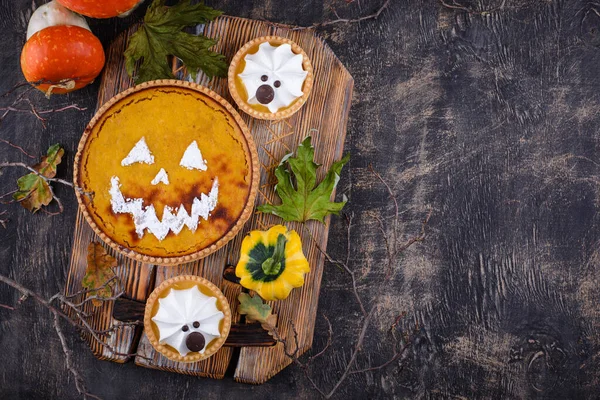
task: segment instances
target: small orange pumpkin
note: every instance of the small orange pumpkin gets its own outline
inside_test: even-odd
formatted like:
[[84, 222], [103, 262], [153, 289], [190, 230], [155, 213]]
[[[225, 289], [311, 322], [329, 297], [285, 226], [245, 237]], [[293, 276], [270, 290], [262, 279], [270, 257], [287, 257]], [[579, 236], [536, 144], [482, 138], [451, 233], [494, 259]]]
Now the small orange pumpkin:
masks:
[[33, 84], [40, 90], [48, 94], [65, 93], [84, 87], [93, 81], [100, 74], [105, 62], [105, 56], [102, 45], [97, 37], [87, 30], [78, 26], [62, 25], [48, 27], [36, 33], [26, 42], [21, 54], [21, 65], [22, 71], [27, 81]]
[[118, 16], [126, 13], [136, 7], [142, 0], [64, 0], [56, 0], [65, 7], [80, 14], [93, 18], [109, 18]]

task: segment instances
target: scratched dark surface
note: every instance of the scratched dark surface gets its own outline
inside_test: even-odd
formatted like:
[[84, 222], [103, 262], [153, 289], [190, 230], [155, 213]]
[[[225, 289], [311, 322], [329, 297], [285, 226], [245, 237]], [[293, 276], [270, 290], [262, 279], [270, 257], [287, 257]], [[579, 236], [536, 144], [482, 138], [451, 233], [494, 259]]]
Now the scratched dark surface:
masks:
[[[399, 324], [413, 339], [404, 356], [381, 370], [349, 375], [334, 398], [477, 398], [538, 399], [597, 398], [600, 388], [600, 335], [599, 242], [600, 162], [600, 4], [586, 1], [528, 0], [460, 1], [461, 6], [450, 8], [437, 1], [393, 0], [379, 19], [318, 29], [356, 80], [346, 146], [352, 156], [337, 190], [350, 198], [346, 212], [354, 215], [349, 252], [346, 245], [344, 218], [333, 218], [329, 247], [332, 257], [349, 258], [351, 267], [357, 271], [358, 289], [368, 306], [377, 305], [356, 369], [380, 365], [391, 357], [394, 340], [389, 329], [399, 315], [406, 314]], [[231, 377], [213, 381], [96, 360], [75, 332], [64, 326], [75, 363], [91, 392], [104, 398], [318, 398], [300, 368], [290, 366], [261, 387], [234, 383]], [[79, 398], [47, 311], [28, 299], [13, 311], [0, 307], [0, 399]], [[10, 219], [6, 229], [0, 228], [0, 271], [47, 297], [63, 289], [71, 250], [76, 201], [67, 187], [56, 188], [66, 207], [61, 216], [31, 215], [15, 204], [0, 205]], [[78, 92], [46, 101], [39, 93], [30, 96], [40, 110], [76, 103], [87, 111], [68, 111], [48, 116], [46, 130], [31, 114], [9, 113], [0, 126], [0, 136], [38, 155], [58, 141], [68, 150], [58, 176], [69, 180], [76, 144], [95, 107], [98, 83]], [[347, 274], [330, 265], [324, 275], [318, 311], [331, 319], [334, 331], [332, 347], [309, 367], [309, 374], [324, 391], [332, 388], [349, 360], [361, 323]], [[233, 15], [301, 25], [343, 17], [359, 17], [375, 11], [383, 1], [305, 0], [265, 1], [228, 0], [207, 2]], [[0, 42], [1, 94], [23, 80], [18, 60], [33, 2], [1, 0], [0, 19], [4, 39]], [[386, 249], [378, 219], [390, 239], [394, 208], [385, 188], [368, 169], [371, 163], [395, 192], [400, 212], [399, 238], [402, 242], [419, 233], [423, 219], [432, 210], [425, 241], [412, 246], [393, 261], [389, 279], [385, 279]], [[128, 19], [93, 21], [92, 28], [105, 44], [143, 14], [144, 6]], [[0, 176], [0, 192], [11, 192], [21, 171], [4, 170]], [[313, 354], [327, 342], [326, 323], [318, 315]], [[0, 161], [30, 161], [4, 143], [0, 143]], [[13, 290], [0, 285], [0, 304], [15, 305], [19, 297]], [[10, 98], [0, 98], [0, 107], [10, 103]]]

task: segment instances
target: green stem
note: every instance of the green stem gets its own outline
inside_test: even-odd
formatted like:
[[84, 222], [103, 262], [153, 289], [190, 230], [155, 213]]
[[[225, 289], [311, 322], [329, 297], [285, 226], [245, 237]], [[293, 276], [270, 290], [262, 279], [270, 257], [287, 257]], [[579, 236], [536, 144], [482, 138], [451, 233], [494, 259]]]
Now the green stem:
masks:
[[265, 260], [262, 264], [262, 269], [265, 275], [277, 275], [281, 268], [281, 263], [285, 256], [285, 248], [287, 241], [285, 235], [279, 234], [273, 255]]

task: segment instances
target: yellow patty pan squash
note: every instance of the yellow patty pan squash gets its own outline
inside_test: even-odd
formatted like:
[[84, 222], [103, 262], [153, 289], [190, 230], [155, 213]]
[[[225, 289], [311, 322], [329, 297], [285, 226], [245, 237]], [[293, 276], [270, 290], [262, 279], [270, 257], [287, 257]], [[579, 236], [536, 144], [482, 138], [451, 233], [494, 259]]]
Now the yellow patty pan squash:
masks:
[[286, 299], [293, 288], [301, 287], [304, 283], [304, 275], [310, 271], [309, 264], [302, 251], [302, 245], [300, 237], [294, 230], [288, 231], [286, 227], [281, 225], [276, 225], [265, 231], [252, 231], [243, 239], [240, 259], [235, 269], [236, 276], [240, 278], [240, 283], [243, 287], [257, 292], [259, 296], [268, 301]]

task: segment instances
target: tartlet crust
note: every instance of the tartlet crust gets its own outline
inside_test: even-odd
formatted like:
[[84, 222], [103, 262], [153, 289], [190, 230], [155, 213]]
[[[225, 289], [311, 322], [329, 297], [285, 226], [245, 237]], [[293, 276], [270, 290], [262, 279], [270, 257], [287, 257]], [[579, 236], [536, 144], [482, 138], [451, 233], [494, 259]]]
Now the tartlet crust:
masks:
[[87, 126], [79, 143], [74, 162], [74, 170], [73, 175], [76, 188], [81, 188], [80, 166], [84, 150], [93, 128], [103, 115], [107, 111], [116, 103], [133, 93], [153, 87], [180, 87], [194, 90], [206, 95], [221, 104], [232, 116], [241, 130], [247, 145], [248, 151], [247, 157], [250, 164], [250, 171], [251, 177], [248, 197], [244, 208], [234, 226], [215, 242], [210, 245], [191, 254], [170, 257], [166, 256], [162, 257], [144, 254], [137, 252], [114, 241], [98, 226], [90, 214], [85, 200], [87, 195], [81, 190], [75, 190], [76, 197], [81, 211], [88, 223], [96, 234], [109, 246], [125, 256], [140, 262], [163, 265], [175, 265], [189, 262], [203, 258], [216, 251], [236, 236], [252, 213], [258, 190], [260, 175], [258, 155], [252, 135], [244, 122], [234, 107], [214, 91], [195, 83], [171, 79], [165, 79], [146, 82], [119, 93], [103, 105], [96, 113]]
[[[231, 311], [228, 301], [219, 288], [205, 278], [193, 275], [181, 275], [164, 281], [157, 287], [153, 291], [148, 298], [146, 304], [144, 318], [144, 330], [148, 338], [154, 349], [172, 361], [190, 363], [200, 361], [210, 357], [218, 351], [224, 344], [228, 336], [231, 326]], [[160, 295], [166, 291], [169, 287], [178, 282], [192, 282], [209, 289], [218, 302], [224, 315], [223, 325], [220, 337], [216, 339], [206, 348], [204, 353], [196, 352], [183, 356], [177, 351], [172, 349], [168, 346], [160, 343], [152, 328], [152, 310]]]
[[[313, 68], [309, 58], [303, 49], [293, 41], [289, 39], [277, 36], [263, 36], [250, 41], [240, 48], [231, 61], [228, 71], [228, 87], [232, 97], [240, 109], [254, 118], [266, 120], [280, 120], [288, 118], [299, 110], [307, 100], [313, 87], [314, 79]], [[292, 51], [296, 54], [301, 54], [303, 58], [303, 68], [307, 73], [303, 86], [303, 96], [295, 100], [291, 106], [275, 113], [259, 111], [244, 101], [238, 91], [235, 83], [236, 71], [240, 62], [246, 55], [250, 49], [265, 42], [269, 42], [279, 44], [290, 44]]]

